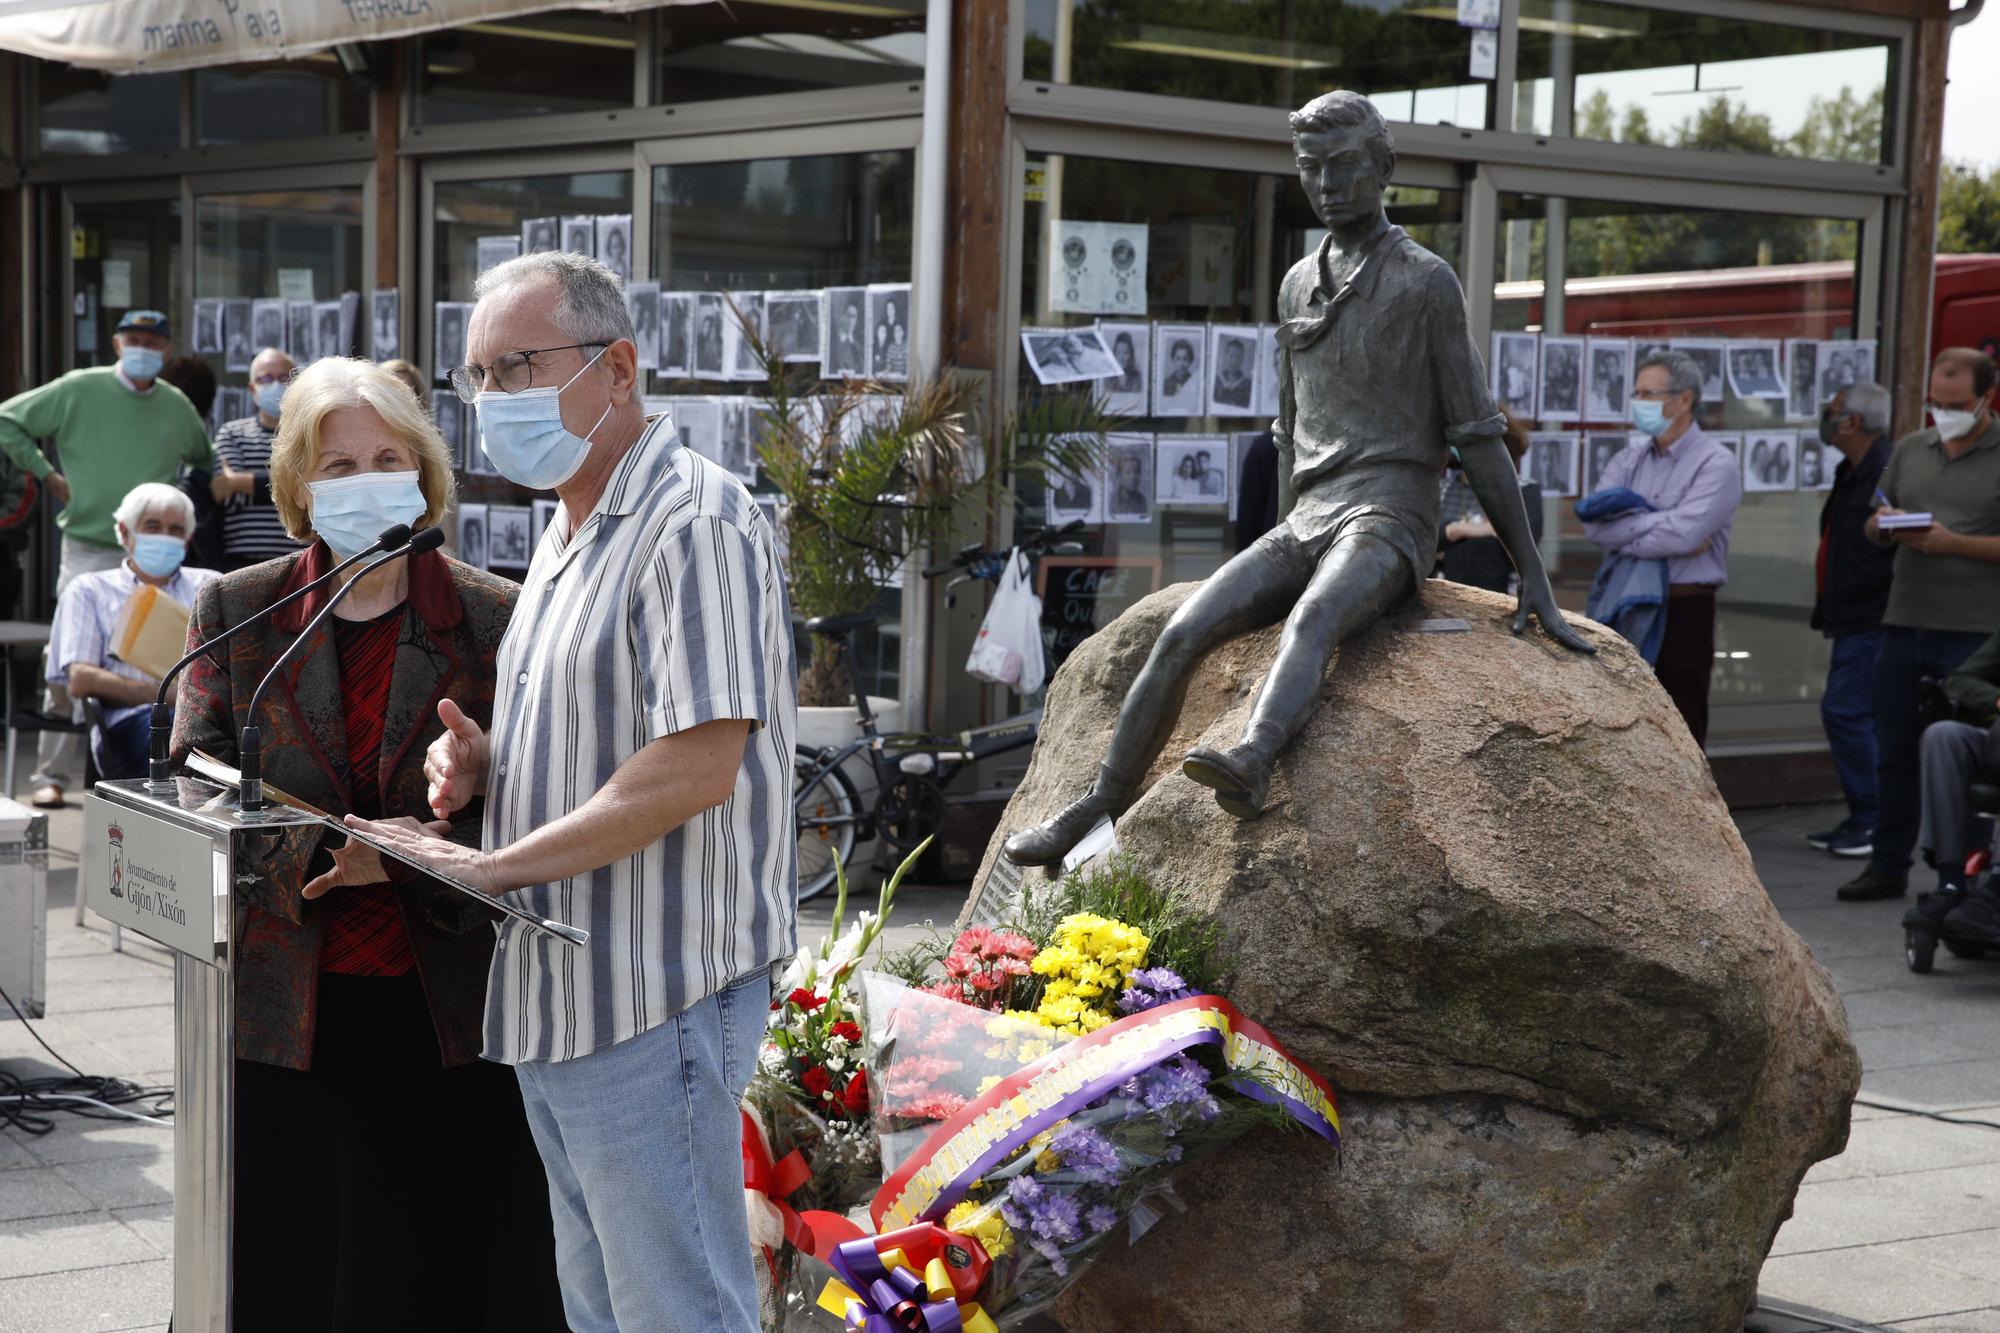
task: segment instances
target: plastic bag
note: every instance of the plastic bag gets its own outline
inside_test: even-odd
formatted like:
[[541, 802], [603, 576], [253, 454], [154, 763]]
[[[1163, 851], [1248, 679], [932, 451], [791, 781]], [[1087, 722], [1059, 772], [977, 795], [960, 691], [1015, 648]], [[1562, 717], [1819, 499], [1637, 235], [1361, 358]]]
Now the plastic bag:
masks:
[[1024, 695], [1040, 692], [1046, 677], [1041, 627], [1042, 600], [1032, 591], [1028, 559], [1016, 548], [1009, 553], [1008, 564], [967, 661], [965, 671], [976, 679], [1010, 686]]

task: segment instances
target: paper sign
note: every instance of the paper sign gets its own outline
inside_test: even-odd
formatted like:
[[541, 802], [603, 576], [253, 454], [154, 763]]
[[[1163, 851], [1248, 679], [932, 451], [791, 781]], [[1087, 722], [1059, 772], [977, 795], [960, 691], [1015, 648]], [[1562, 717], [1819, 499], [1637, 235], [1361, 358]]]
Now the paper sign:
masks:
[[289, 301], [311, 301], [315, 300], [313, 272], [310, 268], [280, 268], [278, 272], [279, 298]]
[[1050, 309], [1065, 313], [1143, 316], [1147, 308], [1146, 286], [1148, 229], [1145, 225], [1060, 220], [1052, 224], [1049, 255]]
[[1498, 32], [1493, 30], [1474, 30], [1471, 35], [1468, 77], [1480, 80], [1494, 80], [1497, 74]]
[[1500, 9], [1499, 0], [1457, 0], [1457, 23], [1463, 27], [1486, 30], [1496, 30], [1499, 25]]
[[104, 306], [114, 308], [129, 307], [132, 301], [131, 266], [130, 261], [106, 259], [102, 264], [102, 291], [101, 300]]

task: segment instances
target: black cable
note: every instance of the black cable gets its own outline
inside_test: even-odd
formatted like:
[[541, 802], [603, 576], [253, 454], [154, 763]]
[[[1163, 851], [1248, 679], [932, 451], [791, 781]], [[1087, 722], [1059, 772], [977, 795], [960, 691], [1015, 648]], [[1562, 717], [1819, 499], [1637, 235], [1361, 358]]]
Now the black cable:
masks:
[[1952, 1115], [1899, 1104], [1883, 1102], [1857, 1096], [1854, 1100], [1855, 1105], [1926, 1118], [1946, 1123], [1985, 1127], [2000, 1130], [2000, 1121]]
[[[162, 1120], [173, 1115], [173, 1088], [169, 1086], [144, 1086], [117, 1077], [88, 1075], [50, 1046], [2, 987], [0, 997], [37, 1043], [71, 1074], [28, 1079], [0, 1068], [0, 1127], [19, 1129], [34, 1137], [50, 1134], [56, 1125], [51, 1116], [60, 1112], [100, 1120], [140, 1118]], [[136, 1111], [122, 1112], [112, 1108], [141, 1104]]]

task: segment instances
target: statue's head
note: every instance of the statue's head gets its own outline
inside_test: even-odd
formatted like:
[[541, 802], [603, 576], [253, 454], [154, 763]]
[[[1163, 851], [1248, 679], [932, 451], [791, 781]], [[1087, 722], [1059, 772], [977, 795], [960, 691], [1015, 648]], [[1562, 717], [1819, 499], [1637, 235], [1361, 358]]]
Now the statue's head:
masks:
[[1380, 112], [1362, 95], [1342, 90], [1318, 96], [1290, 116], [1301, 183], [1320, 221], [1332, 228], [1359, 225], [1380, 212], [1383, 194], [1393, 176], [1396, 158], [1393, 139]]

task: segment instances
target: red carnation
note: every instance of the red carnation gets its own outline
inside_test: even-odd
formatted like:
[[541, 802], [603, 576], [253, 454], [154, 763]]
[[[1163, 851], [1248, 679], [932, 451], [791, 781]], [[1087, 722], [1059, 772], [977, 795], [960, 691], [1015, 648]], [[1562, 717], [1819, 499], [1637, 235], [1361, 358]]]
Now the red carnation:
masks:
[[869, 1092], [865, 1073], [857, 1071], [849, 1081], [842, 1093], [841, 1098], [843, 1105], [851, 1112], [859, 1115], [867, 1112], [869, 1105]]
[[818, 996], [811, 990], [804, 988], [796, 988], [788, 998], [787, 1002], [809, 1013], [824, 1005], [827, 1001], [825, 997]]
[[829, 1036], [853, 1043], [859, 1043], [862, 1039], [862, 1032], [857, 1023], [850, 1020], [842, 1020], [831, 1025], [829, 1029]]
[[829, 1100], [832, 1094], [832, 1079], [826, 1068], [814, 1066], [804, 1070], [800, 1077], [801, 1086], [814, 1100]]

